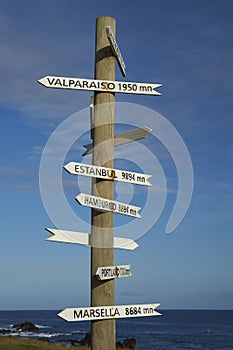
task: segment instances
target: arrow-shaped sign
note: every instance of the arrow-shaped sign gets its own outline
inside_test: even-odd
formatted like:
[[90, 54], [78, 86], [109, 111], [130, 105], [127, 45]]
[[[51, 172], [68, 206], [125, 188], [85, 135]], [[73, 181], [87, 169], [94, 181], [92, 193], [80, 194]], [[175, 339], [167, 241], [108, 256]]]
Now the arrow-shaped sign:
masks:
[[[45, 239], [49, 241], [68, 243], [78, 244], [90, 246], [91, 236], [91, 234], [76, 232], [77, 231], [60, 230], [56, 229], [46, 228], [48, 232], [52, 233], [53, 236]], [[114, 242], [113, 240], [114, 248], [129, 250], [133, 250], [138, 247], [138, 245], [134, 240], [125, 238], [118, 237], [114, 237]]]
[[144, 174], [122, 170], [116, 169], [112, 169], [98, 166], [75, 162], [71, 162], [64, 166], [64, 167], [69, 173], [77, 175], [81, 175], [110, 180], [115, 181], [125, 182], [135, 184], [143, 185], [148, 186], [152, 185], [146, 180], [152, 176]]
[[96, 272], [97, 277], [101, 280], [105, 280], [117, 278], [126, 277], [132, 276], [132, 273], [130, 271], [130, 265], [120, 265], [118, 266], [111, 266], [99, 267]]
[[[135, 141], [145, 138], [151, 133], [152, 129], [149, 128], [145, 126], [141, 128], [137, 128], [128, 132], [116, 135], [114, 138], [114, 147], [116, 147], [125, 144]], [[92, 153], [93, 149], [93, 144], [88, 144], [83, 146], [87, 149], [86, 150], [82, 155], [83, 156], [85, 156]]]
[[136, 317], [153, 316], [157, 316], [162, 315], [156, 311], [157, 307], [161, 304], [155, 303], [157, 304], [141, 304], [131, 305], [109, 306], [103, 306], [80, 308], [66, 308], [57, 315], [67, 321], [74, 321], [95, 320], [105, 319], [128, 318]]
[[113, 52], [116, 58], [123, 76], [125, 77], [126, 75], [126, 67], [119, 48], [112, 30], [110, 26], [106, 26], [106, 30], [108, 38], [109, 41]]
[[38, 80], [38, 82], [46, 87], [51, 88], [73, 89], [76, 90], [84, 90], [95, 91], [119, 93], [142, 94], [159, 96], [162, 94], [154, 90], [154, 89], [158, 88], [162, 86], [161, 84], [145, 83], [128, 82], [120, 81], [100, 80], [88, 79], [75, 78], [52, 76], [46, 76]]
[[79, 195], [74, 198], [82, 205], [97, 209], [101, 211], [108, 211], [125, 215], [140, 218], [142, 218], [138, 212], [141, 208], [142, 207], [139, 207], [123, 203], [111, 200], [104, 198], [91, 195], [83, 193], [80, 193]]

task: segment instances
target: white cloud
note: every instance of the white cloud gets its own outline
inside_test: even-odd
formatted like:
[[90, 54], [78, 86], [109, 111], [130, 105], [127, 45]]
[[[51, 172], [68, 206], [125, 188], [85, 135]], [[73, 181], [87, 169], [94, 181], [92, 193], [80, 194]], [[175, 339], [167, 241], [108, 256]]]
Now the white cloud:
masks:
[[[15, 109], [21, 112], [23, 120], [31, 125], [40, 126], [44, 126], [54, 121], [58, 121], [63, 119], [71, 113], [88, 106], [90, 93], [81, 92], [77, 93], [70, 91], [60, 91], [53, 89], [47, 89], [38, 84], [37, 81], [41, 76], [49, 74], [70, 76], [68, 75], [88, 74], [88, 62], [84, 58], [83, 51], [77, 49], [83, 44], [83, 37], [88, 36], [85, 32], [79, 33], [77, 37], [75, 54], [65, 56], [63, 52], [74, 52], [72, 38], [68, 37], [67, 40], [60, 41], [58, 36], [55, 33], [55, 28], [50, 32], [44, 33], [43, 28], [38, 27], [40, 23], [35, 23], [35, 28], [29, 26], [26, 19], [23, 26], [22, 24], [23, 18], [18, 17], [16, 21], [9, 16], [1, 13], [1, 32], [5, 35], [2, 35], [0, 44], [1, 56], [0, 66], [1, 82], [0, 100], [2, 105], [10, 106]], [[69, 67], [80, 67], [76, 73]], [[81, 50], [88, 50], [88, 45]], [[59, 44], [61, 48], [59, 53]], [[88, 38], [84, 42], [88, 42]]]

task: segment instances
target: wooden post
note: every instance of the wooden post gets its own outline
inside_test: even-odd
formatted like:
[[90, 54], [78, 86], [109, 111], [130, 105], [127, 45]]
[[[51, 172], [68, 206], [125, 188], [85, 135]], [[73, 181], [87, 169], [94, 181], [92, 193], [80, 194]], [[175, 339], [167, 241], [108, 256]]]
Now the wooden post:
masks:
[[[105, 266], [114, 266], [114, 251], [113, 247], [114, 227], [114, 214], [111, 212], [104, 213], [92, 208], [91, 261], [91, 306], [98, 306], [115, 305], [114, 280], [100, 281], [95, 274], [98, 267]], [[103, 92], [95, 92], [94, 97], [93, 140], [93, 164], [96, 165], [114, 168], [114, 105], [115, 97], [113, 93]], [[115, 34], [115, 19], [106, 16], [102, 16], [96, 19], [96, 37], [95, 60], [95, 79], [115, 81], [115, 60], [107, 37], [106, 26], [110, 26]], [[91, 330], [92, 336], [92, 350], [115, 350], [116, 335], [115, 334], [115, 319], [106, 320], [92, 321], [92, 326]], [[92, 186], [92, 191], [93, 195], [113, 200], [114, 198], [114, 182], [109, 180], [93, 179]], [[104, 104], [104, 110], [98, 110], [98, 106]], [[98, 150], [94, 149], [98, 144]], [[107, 145], [103, 141], [108, 141]]]

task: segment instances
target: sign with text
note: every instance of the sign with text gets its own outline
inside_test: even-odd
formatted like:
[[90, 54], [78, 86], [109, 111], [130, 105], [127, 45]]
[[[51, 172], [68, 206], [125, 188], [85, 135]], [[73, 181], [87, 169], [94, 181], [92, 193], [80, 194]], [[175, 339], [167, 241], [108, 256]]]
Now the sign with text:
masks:
[[133, 184], [145, 185], [146, 186], [151, 186], [151, 184], [146, 180], [152, 176], [149, 175], [133, 172], [123, 170], [113, 169], [98, 166], [75, 162], [71, 162], [64, 166], [64, 167], [69, 173], [77, 175], [81, 175], [115, 181], [125, 182]]
[[116, 213], [134, 217], [138, 218], [142, 218], [138, 212], [141, 208], [142, 207], [139, 207], [123, 203], [112, 200], [87, 194], [81, 193], [79, 195], [74, 198], [82, 205], [97, 209], [101, 211], [108, 211]]
[[121, 265], [119, 266], [111, 266], [99, 267], [96, 272], [97, 277], [101, 280], [106, 280], [116, 278], [127, 277], [132, 276], [132, 273], [130, 271], [130, 265]]
[[110, 26], [106, 26], [106, 30], [108, 38], [109, 41], [112, 48], [114, 54], [116, 58], [123, 76], [125, 77], [126, 75], [126, 67], [119, 48], [112, 30]]
[[136, 317], [153, 316], [157, 316], [162, 315], [156, 311], [157, 307], [161, 304], [137, 304], [135, 305], [108, 306], [89, 307], [83, 308], [66, 308], [57, 315], [67, 321], [74, 321], [95, 320], [105, 319], [128, 318]]
[[[74, 231], [45, 228], [48, 232], [52, 233], [53, 236], [46, 238], [46, 240], [56, 242], [68, 243], [85, 245], [89, 246], [91, 241], [91, 234], [78, 232]], [[129, 250], [133, 250], [138, 247], [138, 245], [134, 240], [126, 238], [118, 237], [114, 236], [113, 240], [114, 248]]]
[[55, 76], [46, 76], [38, 80], [38, 82], [46, 87], [51, 88], [57, 88], [70, 89], [81, 90], [98, 91], [112, 93], [110, 92], [117, 93], [144, 94], [160, 96], [161, 94], [153, 89], [161, 87], [163, 85], [159, 84], [146, 83], [126, 82], [118, 81], [86, 79], [78, 78], [61, 77]]

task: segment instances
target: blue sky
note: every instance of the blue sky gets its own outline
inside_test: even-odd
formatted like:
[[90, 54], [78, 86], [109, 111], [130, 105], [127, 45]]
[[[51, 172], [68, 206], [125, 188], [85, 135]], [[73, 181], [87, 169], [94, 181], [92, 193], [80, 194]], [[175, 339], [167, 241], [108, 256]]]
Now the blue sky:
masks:
[[[165, 174], [169, 190], [164, 209], [156, 224], [138, 241], [139, 247], [133, 252], [115, 251], [116, 264], [131, 264], [133, 276], [116, 281], [116, 302], [120, 304], [161, 302], [161, 308], [233, 309], [233, 282], [232, 275], [233, 259], [232, 210], [233, 140], [232, 63], [233, 5], [231, 1], [138, 1], [69, 1], [55, 0], [35, 2], [28, 0], [2, 0], [0, 15], [1, 39], [1, 57], [0, 61], [1, 163], [0, 179], [1, 197], [1, 236], [0, 259], [1, 267], [0, 309], [47, 309], [84, 306], [89, 305], [90, 299], [89, 267], [90, 255], [89, 247], [46, 242], [48, 235], [43, 227], [54, 227], [42, 204], [39, 188], [39, 170], [41, 155], [48, 139], [57, 126], [72, 114], [88, 107], [91, 93], [87, 91], [69, 91], [58, 89], [47, 89], [37, 83], [37, 79], [47, 75], [87, 78], [93, 78], [94, 62], [95, 18], [101, 15], [108, 15], [117, 19], [117, 38], [127, 69], [126, 81], [162, 83], [161, 97], [141, 95], [117, 94], [115, 101], [142, 105], [156, 111], [162, 115], [177, 129], [188, 149], [193, 163], [194, 179], [193, 197], [187, 214], [175, 231], [169, 235], [165, 234], [165, 228], [175, 202], [177, 191], [177, 175], [173, 160], [163, 146], [151, 136], [139, 143], [155, 152]], [[74, 179], [71, 175], [63, 174], [67, 199], [79, 214], [90, 219], [90, 209], [79, 207], [73, 199], [77, 192]], [[87, 133], [77, 144], [67, 159], [81, 161], [82, 141], [89, 142]], [[134, 152], [132, 144], [120, 149], [116, 155], [120, 158], [128, 152]], [[135, 191], [132, 186], [118, 188], [121, 197], [128, 191]], [[143, 203], [144, 194], [137, 188], [136, 197]], [[117, 66], [117, 80], [124, 80]], [[115, 214], [116, 224], [124, 219]], [[152, 174], [154, 179], [153, 188], [156, 188], [156, 174]], [[75, 150], [77, 155], [76, 159], [71, 159]], [[141, 124], [150, 127], [145, 119]], [[124, 165], [119, 158], [117, 165]], [[156, 195], [154, 203], [156, 211]]]

